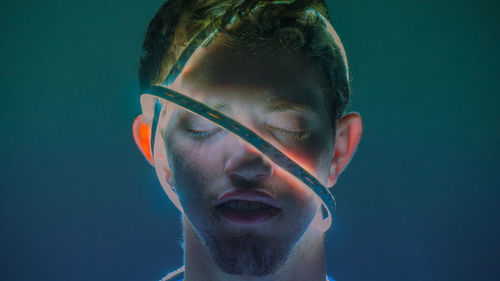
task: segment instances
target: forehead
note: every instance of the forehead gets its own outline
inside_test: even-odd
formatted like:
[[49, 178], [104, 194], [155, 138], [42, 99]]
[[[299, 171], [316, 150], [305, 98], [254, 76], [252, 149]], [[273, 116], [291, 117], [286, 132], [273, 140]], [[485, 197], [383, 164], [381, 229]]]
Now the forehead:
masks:
[[260, 48], [250, 48], [242, 46], [226, 46], [223, 38], [217, 38], [208, 48], [199, 48], [188, 61], [183, 71], [172, 86], [185, 93], [203, 101], [212, 100], [218, 103], [222, 101], [229, 102], [242, 102], [248, 104], [266, 104], [273, 107], [294, 107], [307, 109], [320, 113], [326, 113], [323, 97], [330, 88], [326, 74], [321, 72], [310, 59], [299, 53], [276, 52], [270, 49]]

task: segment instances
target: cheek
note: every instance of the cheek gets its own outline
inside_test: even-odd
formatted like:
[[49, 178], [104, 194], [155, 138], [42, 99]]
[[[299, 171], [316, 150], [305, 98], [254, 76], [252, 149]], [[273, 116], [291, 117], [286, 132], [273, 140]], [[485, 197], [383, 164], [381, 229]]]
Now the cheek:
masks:
[[209, 146], [196, 145], [190, 140], [181, 137], [175, 134], [171, 134], [165, 138], [169, 162], [169, 166], [171, 170], [172, 180], [182, 205], [186, 212], [191, 208], [198, 208], [207, 205], [202, 203], [212, 199], [211, 196], [217, 188], [217, 182], [221, 179], [222, 163], [222, 159], [218, 158], [216, 153], [210, 150]]
[[283, 186], [281, 190], [283, 193], [279, 195], [283, 202], [287, 202], [286, 210], [290, 210], [288, 214], [291, 220], [296, 222], [299, 228], [305, 223], [309, 223], [315, 214], [317, 209], [322, 202], [310, 188], [282, 169], [276, 169], [276, 174]]
[[324, 184], [326, 184], [326, 178], [327, 180], [333, 153], [333, 147], [328, 144], [327, 140], [319, 138], [316, 138], [316, 140], [313, 140], [303, 146], [292, 149], [280, 148], [287, 156], [302, 167], [320, 181]]
[[214, 149], [209, 146], [197, 143], [183, 136], [179, 133], [173, 132], [168, 135], [164, 138], [166, 144], [169, 161], [173, 174], [183, 174], [184, 172], [188, 172], [200, 174], [200, 176], [210, 173], [214, 170], [217, 170], [217, 162], [220, 162]]
[[[323, 184], [327, 184], [328, 177], [333, 150], [333, 146], [328, 145], [328, 138], [316, 137], [316, 141], [312, 141], [298, 149], [294, 149], [280, 148], [287, 156], [302, 167], [316, 178]], [[298, 223], [309, 223], [317, 213], [322, 201], [309, 187], [282, 169], [275, 169], [286, 186], [290, 187], [291, 192], [286, 196], [289, 196], [290, 202], [294, 202], [295, 206], [294, 215]]]

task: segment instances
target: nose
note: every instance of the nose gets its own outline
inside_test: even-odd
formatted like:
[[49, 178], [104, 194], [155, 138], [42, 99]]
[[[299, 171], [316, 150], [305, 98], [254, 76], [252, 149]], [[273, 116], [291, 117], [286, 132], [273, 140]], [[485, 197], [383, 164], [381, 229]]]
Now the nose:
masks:
[[235, 186], [244, 186], [249, 187], [271, 176], [273, 172], [273, 168], [270, 162], [262, 153], [252, 146], [244, 141], [238, 138], [237, 143], [232, 143], [235, 147], [231, 152], [225, 166], [225, 172]]

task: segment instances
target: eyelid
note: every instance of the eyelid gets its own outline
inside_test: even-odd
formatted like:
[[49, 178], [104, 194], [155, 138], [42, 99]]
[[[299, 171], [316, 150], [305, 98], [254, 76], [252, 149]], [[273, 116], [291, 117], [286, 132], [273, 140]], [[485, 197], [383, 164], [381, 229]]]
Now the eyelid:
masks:
[[302, 114], [298, 113], [290, 115], [291, 114], [282, 114], [276, 113], [270, 115], [265, 122], [266, 126], [272, 128], [277, 129], [281, 129], [294, 132], [302, 131], [310, 129], [311, 123], [308, 117]]
[[[191, 138], [198, 141], [201, 141], [210, 137], [223, 130], [218, 126], [214, 123], [196, 115], [188, 112], [183, 114], [182, 115], [179, 120], [178, 123], [181, 129]], [[203, 123], [200, 125], [199, 123]], [[202, 128], [198, 128], [201, 126]]]
[[[203, 118], [198, 116], [191, 113], [187, 114], [183, 114], [179, 121], [179, 124], [185, 129], [192, 132], [204, 132], [219, 128], [216, 124]], [[200, 129], [196, 127], [205, 127], [207, 128]]]
[[281, 135], [287, 137], [293, 138], [296, 141], [304, 141], [310, 137], [312, 133], [312, 130], [310, 129], [301, 130], [297, 131], [292, 131], [285, 129], [271, 126], [267, 125], [266, 127], [271, 130], [276, 131]]
[[267, 124], [266, 123], [266, 127], [269, 129], [272, 129], [277, 130], [291, 132], [299, 133], [301, 132], [310, 131], [310, 129], [303, 129], [293, 130], [285, 128], [283, 128]]
[[211, 130], [205, 131], [192, 131], [188, 130], [188, 132], [192, 138], [201, 140], [202, 139], [210, 137], [223, 130], [221, 128], [217, 126], [217, 128]]

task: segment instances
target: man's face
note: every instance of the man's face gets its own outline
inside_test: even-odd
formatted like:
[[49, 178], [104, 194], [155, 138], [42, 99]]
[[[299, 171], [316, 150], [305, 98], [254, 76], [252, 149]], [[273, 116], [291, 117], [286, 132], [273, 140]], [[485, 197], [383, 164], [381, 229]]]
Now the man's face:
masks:
[[[175, 189], [189, 224], [206, 247], [221, 270], [230, 274], [266, 275], [275, 271], [282, 265], [308, 229], [314, 226], [310, 223], [318, 216], [321, 202], [307, 186], [295, 180], [249, 144], [212, 123], [172, 104], [168, 104], [162, 123], [167, 125], [159, 129], [165, 145], [171, 182]], [[329, 89], [325, 74], [319, 72], [307, 58], [299, 54], [270, 55], [269, 51], [224, 46], [220, 37], [205, 49], [199, 49], [191, 58], [171, 88], [217, 109], [257, 133], [326, 184], [332, 158], [334, 142], [334, 126], [330, 121], [323, 99], [323, 94]], [[235, 195], [227, 200], [227, 194]]]

